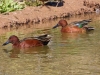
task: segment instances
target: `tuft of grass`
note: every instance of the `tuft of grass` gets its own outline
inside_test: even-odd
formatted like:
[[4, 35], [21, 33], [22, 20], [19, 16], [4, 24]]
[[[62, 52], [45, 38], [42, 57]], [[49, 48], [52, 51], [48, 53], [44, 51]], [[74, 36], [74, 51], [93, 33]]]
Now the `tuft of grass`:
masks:
[[24, 5], [18, 4], [20, 3], [13, 1], [15, 0], [0, 0], [0, 13], [11, 12], [16, 10], [20, 10], [24, 8]]

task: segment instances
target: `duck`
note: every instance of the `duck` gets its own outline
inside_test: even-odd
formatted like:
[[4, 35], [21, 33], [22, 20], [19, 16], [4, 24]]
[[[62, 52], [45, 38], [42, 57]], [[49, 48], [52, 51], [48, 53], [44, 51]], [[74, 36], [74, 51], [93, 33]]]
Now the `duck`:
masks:
[[[61, 30], [61, 32], [68, 33], [84, 33], [88, 31], [94, 30], [94, 27], [86, 26], [84, 25], [89, 23], [88, 22], [88, 21], [83, 20], [82, 22], [80, 21], [81, 22], [76, 22], [69, 24], [68, 23], [66, 20], [62, 19], [54, 26], [53, 27], [52, 29], [54, 29], [60, 26], [62, 27]], [[78, 26], [81, 25], [83, 26]], [[77, 26], [77, 24], [78, 24], [78, 25]]]
[[28, 37], [21, 40], [19, 40], [19, 38], [15, 35], [11, 35], [6, 42], [1, 45], [4, 46], [10, 43], [11, 43], [14, 48], [27, 48], [39, 46], [43, 46], [48, 44], [51, 38], [51, 36], [47, 34], [43, 34], [45, 35], [41, 35], [36, 37]]

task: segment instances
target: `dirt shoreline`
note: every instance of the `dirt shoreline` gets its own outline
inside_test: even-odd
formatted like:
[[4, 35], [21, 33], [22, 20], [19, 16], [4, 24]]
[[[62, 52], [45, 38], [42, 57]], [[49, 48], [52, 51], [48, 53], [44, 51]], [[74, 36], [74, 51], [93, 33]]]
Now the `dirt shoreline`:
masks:
[[42, 23], [47, 22], [51, 20], [58, 19], [56, 18], [61, 18], [70, 17], [74, 15], [78, 15], [87, 14], [94, 13], [96, 8], [97, 8], [97, 5], [100, 5], [100, 1], [98, 0], [92, 1], [94, 0], [83, 1], [85, 0], [74, 0], [72, 1], [68, 0], [64, 0], [65, 2], [63, 6], [59, 7], [47, 6], [50, 8], [45, 7], [45, 6], [41, 8], [39, 7], [28, 7], [28, 6], [23, 9], [23, 10], [11, 12], [5, 15], [6, 14], [0, 14], [0, 28], [9, 28], [16, 27], [29, 24]]

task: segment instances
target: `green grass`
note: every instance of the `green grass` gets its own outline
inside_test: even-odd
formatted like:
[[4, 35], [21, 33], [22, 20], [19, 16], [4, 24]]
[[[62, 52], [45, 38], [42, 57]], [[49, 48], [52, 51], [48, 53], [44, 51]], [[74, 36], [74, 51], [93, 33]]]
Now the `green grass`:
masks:
[[13, 1], [15, 0], [0, 0], [0, 13], [11, 12], [16, 10], [20, 10], [24, 8], [24, 5], [18, 4], [20, 3]]

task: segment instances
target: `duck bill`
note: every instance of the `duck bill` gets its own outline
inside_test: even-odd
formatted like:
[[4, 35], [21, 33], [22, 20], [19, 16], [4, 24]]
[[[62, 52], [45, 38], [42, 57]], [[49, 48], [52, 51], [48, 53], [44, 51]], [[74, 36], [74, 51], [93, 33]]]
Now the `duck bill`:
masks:
[[59, 25], [58, 24], [54, 26], [53, 29], [57, 28]]
[[10, 43], [10, 41], [6, 41], [2, 46], [4, 46]]

